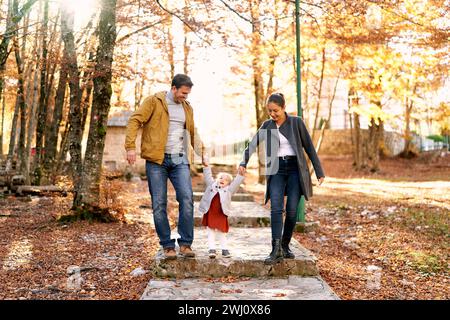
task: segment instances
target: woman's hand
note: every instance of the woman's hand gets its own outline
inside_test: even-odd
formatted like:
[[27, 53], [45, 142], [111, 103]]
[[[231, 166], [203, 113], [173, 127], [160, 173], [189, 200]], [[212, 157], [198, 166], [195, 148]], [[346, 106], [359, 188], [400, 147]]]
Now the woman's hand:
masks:
[[205, 154], [202, 158], [202, 163], [204, 167], [208, 167], [209, 165], [209, 157], [206, 155]]
[[322, 184], [325, 178], [326, 177], [322, 177], [318, 179], [318, 182], [319, 186]]
[[246, 168], [242, 166], [241, 165], [238, 169], [238, 174], [242, 176], [244, 176], [246, 171]]

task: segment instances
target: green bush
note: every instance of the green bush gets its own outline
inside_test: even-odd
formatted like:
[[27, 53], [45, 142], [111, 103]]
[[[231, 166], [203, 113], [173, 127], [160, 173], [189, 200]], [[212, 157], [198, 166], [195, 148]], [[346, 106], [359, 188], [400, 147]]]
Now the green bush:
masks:
[[436, 142], [441, 142], [445, 143], [445, 138], [443, 136], [439, 135], [431, 135], [427, 136], [427, 138], [432, 140]]

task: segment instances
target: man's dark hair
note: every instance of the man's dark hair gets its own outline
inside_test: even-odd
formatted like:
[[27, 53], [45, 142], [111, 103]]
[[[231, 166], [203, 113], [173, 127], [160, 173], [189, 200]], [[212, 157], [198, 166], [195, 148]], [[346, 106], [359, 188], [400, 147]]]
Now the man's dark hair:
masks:
[[189, 76], [182, 74], [176, 74], [172, 80], [171, 87], [175, 86], [178, 90], [181, 86], [186, 86], [190, 88], [192, 88], [193, 84]]

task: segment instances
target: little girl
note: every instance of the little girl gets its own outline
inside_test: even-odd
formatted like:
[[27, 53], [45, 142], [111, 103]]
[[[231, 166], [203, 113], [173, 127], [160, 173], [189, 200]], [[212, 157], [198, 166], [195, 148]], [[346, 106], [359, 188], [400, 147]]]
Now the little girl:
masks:
[[206, 189], [199, 205], [199, 212], [203, 214], [202, 225], [207, 227], [208, 243], [209, 250], [208, 253], [210, 258], [216, 258], [216, 249], [215, 242], [216, 238], [219, 240], [222, 252], [222, 256], [227, 258], [232, 257], [228, 249], [226, 234], [229, 230], [228, 217], [231, 212], [231, 200], [232, 196], [238, 189], [245, 177], [241, 175], [237, 175], [233, 181], [231, 175], [227, 173], [218, 173], [216, 180], [213, 179], [211, 169], [205, 161], [205, 166], [203, 170]]

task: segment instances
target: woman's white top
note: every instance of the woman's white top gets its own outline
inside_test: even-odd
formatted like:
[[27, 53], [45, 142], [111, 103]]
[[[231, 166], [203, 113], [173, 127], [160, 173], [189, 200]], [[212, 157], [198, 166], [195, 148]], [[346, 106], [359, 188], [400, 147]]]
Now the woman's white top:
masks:
[[280, 143], [278, 153], [278, 157], [287, 156], [294, 156], [296, 155], [291, 145], [285, 136], [281, 134], [280, 130], [279, 132], [279, 127], [277, 124], [277, 129], [279, 137]]

